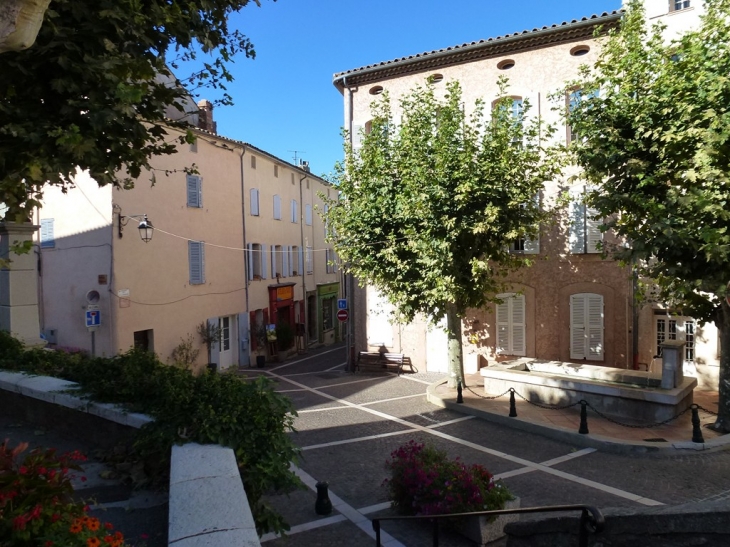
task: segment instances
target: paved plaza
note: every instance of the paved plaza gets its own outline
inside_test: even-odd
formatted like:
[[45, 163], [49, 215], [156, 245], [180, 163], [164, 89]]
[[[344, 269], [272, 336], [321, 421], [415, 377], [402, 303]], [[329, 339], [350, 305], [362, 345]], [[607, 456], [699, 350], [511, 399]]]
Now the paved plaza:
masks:
[[[442, 378], [443, 374], [370, 374], [345, 372], [345, 349], [338, 346], [262, 369], [247, 369], [241, 373], [247, 376], [263, 374], [277, 383], [277, 390], [291, 398], [299, 414], [292, 438], [302, 450], [302, 458], [295, 469], [309, 490], [268, 498], [293, 527], [285, 539], [266, 534], [261, 541], [267, 547], [332, 545], [369, 546], [375, 545], [370, 517], [392, 515], [382, 483], [388, 476], [383, 464], [393, 450], [410, 440], [427, 441], [468, 463], [482, 463], [521, 498], [522, 507], [557, 504], [594, 504], [601, 509], [651, 507], [730, 498], [730, 451], [714, 450], [703, 451], [670, 449], [649, 453], [615, 453], [522, 431], [429, 403], [426, 397], [427, 386]], [[417, 546], [430, 544], [429, 525], [384, 522], [383, 545]], [[316, 516], [314, 483], [327, 480], [335, 510], [327, 517]], [[440, 545], [465, 546], [471, 542], [443, 530]], [[620, 434], [593, 419], [599, 438]], [[647, 430], [637, 435], [646, 438], [671, 435], [668, 431]], [[638, 439], [632, 430], [628, 445]], [[470, 379], [477, 394], [477, 378]]]

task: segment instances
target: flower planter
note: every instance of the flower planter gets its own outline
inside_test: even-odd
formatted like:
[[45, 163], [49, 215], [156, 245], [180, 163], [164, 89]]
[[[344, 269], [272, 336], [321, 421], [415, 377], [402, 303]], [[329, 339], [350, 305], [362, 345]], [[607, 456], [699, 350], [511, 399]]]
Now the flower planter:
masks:
[[[469, 539], [475, 542], [479, 545], [485, 545], [498, 539], [505, 535], [503, 529], [507, 523], [514, 522], [519, 519], [519, 515], [515, 514], [497, 516], [491, 523], [488, 516], [481, 516], [469, 517], [462, 519], [458, 519], [454, 521], [454, 529]], [[514, 509], [520, 507], [520, 499], [516, 498], [505, 503], [505, 509]]]

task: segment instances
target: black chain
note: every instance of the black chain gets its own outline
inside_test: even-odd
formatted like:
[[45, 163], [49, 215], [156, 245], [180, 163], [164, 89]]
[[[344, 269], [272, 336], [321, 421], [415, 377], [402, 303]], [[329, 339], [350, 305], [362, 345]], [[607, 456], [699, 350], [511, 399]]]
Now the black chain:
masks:
[[573, 407], [579, 405], [580, 401], [570, 404], [562, 406], [545, 405], [531, 401], [523, 396], [515, 390], [515, 394], [523, 400], [532, 405], [541, 408], [549, 410], [561, 410]]
[[691, 410], [691, 406], [687, 408], [678, 414], [664, 421], [646, 425], [632, 424], [627, 424], [616, 420], [607, 416], [599, 411], [589, 403], [586, 401], [587, 406], [593, 411], [601, 417], [605, 419], [610, 422], [620, 426], [637, 429], [650, 428], [654, 428], [659, 426], [664, 425], [678, 418], [687, 412]]
[[[509, 393], [511, 388], [506, 391], [500, 395], [492, 396], [485, 396], [478, 393], [471, 389], [471, 387], [467, 386], [465, 388], [473, 394], [483, 399], [486, 399], [491, 400], [499, 398]], [[479, 387], [484, 387], [483, 385], [481, 386], [476, 386]]]
[[718, 415], [718, 412], [713, 411], [705, 408], [699, 405], [697, 405], [697, 408], [709, 414], [716, 416]]

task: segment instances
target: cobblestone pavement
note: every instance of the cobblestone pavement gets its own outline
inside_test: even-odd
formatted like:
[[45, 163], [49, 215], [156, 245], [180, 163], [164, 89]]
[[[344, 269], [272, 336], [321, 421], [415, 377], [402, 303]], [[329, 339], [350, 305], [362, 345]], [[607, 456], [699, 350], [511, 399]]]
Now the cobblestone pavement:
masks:
[[[393, 450], [409, 440], [427, 441], [468, 463], [482, 463], [520, 497], [522, 506], [586, 503], [605, 509], [614, 507], [637, 508], [730, 498], [730, 451], [691, 453], [631, 455], [609, 454], [509, 428], [431, 405], [425, 398], [426, 387], [444, 375], [420, 373], [403, 375], [350, 373], [345, 371], [345, 348], [335, 346], [262, 369], [246, 369], [240, 373], [246, 376], [263, 374], [277, 382], [277, 389], [291, 398], [299, 414], [292, 438], [302, 450], [302, 458], [295, 469], [309, 489], [268, 499], [284, 515], [292, 528], [286, 538], [265, 535], [261, 540], [265, 547], [289, 547], [343, 544], [354, 547], [375, 545], [370, 517], [392, 515], [382, 483], [387, 476], [383, 464]], [[383, 545], [419, 546], [431, 544], [429, 525], [383, 522]], [[327, 480], [335, 510], [325, 518], [314, 514], [314, 482]], [[439, 544], [447, 546], [464, 546], [472, 543], [444, 530]]]

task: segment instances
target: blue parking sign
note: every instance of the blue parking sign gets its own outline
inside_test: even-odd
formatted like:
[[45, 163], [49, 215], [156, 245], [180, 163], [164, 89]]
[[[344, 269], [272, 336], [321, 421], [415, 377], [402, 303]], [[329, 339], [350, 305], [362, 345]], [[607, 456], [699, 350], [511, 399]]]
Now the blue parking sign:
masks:
[[337, 303], [338, 309], [339, 310], [347, 309], [348, 308], [347, 303], [347, 299], [338, 299]]

